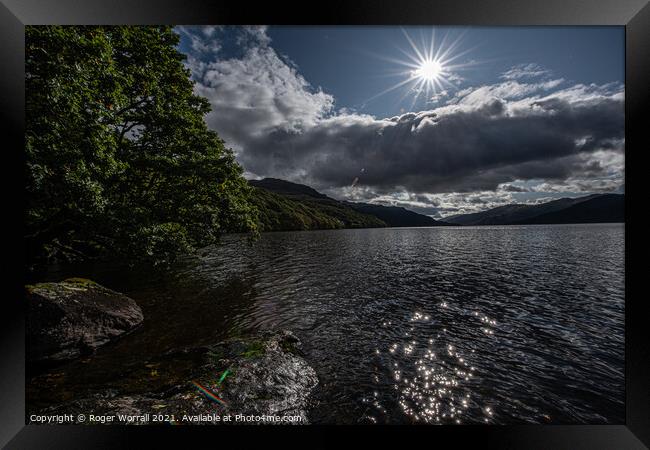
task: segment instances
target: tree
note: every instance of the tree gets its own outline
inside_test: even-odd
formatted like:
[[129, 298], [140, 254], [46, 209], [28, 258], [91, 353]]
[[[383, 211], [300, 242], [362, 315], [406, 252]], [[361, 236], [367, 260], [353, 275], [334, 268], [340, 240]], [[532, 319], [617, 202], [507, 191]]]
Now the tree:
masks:
[[189, 72], [183, 65], [184, 55], [176, 49], [179, 38], [170, 27], [132, 26], [98, 27], [57, 26], [27, 26], [26, 31], [26, 145], [27, 179], [26, 240], [29, 261], [45, 257], [85, 257], [91, 255], [108, 255], [159, 262], [172, 260], [178, 253], [213, 243], [225, 231], [257, 232], [256, 210], [248, 202], [250, 190], [233, 155], [216, 133], [207, 128], [203, 117], [210, 109], [208, 101], [194, 94]]

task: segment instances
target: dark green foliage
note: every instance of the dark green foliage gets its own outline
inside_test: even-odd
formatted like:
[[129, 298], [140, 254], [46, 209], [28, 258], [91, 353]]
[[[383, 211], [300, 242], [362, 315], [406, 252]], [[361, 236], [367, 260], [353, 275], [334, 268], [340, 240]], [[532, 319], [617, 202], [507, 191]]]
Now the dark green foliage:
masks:
[[385, 223], [375, 217], [358, 212], [340, 202], [332, 199], [307, 196], [285, 196], [260, 188], [254, 188], [252, 201], [259, 211], [260, 231], [301, 230], [350, 228], [385, 227]]
[[319, 199], [328, 199], [327, 196], [306, 185], [296, 183], [276, 178], [265, 178], [257, 180], [248, 180], [250, 185], [285, 196], [292, 197], [298, 197], [302, 198], [307, 197]]
[[210, 110], [208, 101], [193, 94], [193, 85], [182, 63], [184, 55], [177, 51], [178, 36], [168, 27], [113, 27], [27, 26], [26, 31], [26, 144], [27, 178], [26, 239], [29, 262], [45, 257], [113, 255], [135, 260], [144, 258], [157, 262], [171, 261], [177, 253], [212, 243], [225, 231], [256, 231], [256, 216], [248, 201], [250, 190], [232, 153], [215, 133], [207, 129], [203, 116]]

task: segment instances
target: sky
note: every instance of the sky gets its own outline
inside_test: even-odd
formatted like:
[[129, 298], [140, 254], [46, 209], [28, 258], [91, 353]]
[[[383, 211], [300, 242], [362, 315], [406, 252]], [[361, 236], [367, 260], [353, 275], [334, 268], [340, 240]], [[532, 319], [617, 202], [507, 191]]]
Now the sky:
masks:
[[352, 27], [178, 26], [179, 50], [186, 54], [196, 93], [207, 98], [213, 107], [205, 120], [234, 151], [248, 178], [276, 177], [308, 185], [334, 198], [399, 206], [437, 218], [483, 210], [509, 203], [532, 203], [604, 192], [624, 192], [624, 27]]

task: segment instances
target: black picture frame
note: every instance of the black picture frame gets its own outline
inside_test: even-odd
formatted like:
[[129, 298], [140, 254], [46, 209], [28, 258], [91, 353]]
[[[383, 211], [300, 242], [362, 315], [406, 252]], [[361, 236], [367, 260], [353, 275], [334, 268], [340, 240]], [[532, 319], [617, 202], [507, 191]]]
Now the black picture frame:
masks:
[[[0, 383], [0, 443], [10, 449], [55, 448], [155, 448], [176, 444], [190, 449], [196, 437], [213, 446], [235, 445], [239, 448], [251, 447], [253, 439], [260, 445], [299, 445], [309, 447], [344, 445], [343, 439], [361, 438], [366, 446], [410, 445], [403, 440], [417, 438], [426, 445], [467, 445], [484, 448], [581, 449], [643, 449], [650, 445], [650, 379], [647, 316], [644, 311], [645, 295], [632, 295], [632, 282], [643, 268], [633, 261], [632, 253], [640, 250], [640, 236], [632, 231], [630, 200], [639, 197], [634, 186], [643, 169], [634, 165], [650, 147], [643, 111], [648, 107], [650, 87], [650, 4], [644, 0], [548, 0], [544, 1], [482, 0], [429, 1], [425, 0], [331, 0], [321, 3], [235, 2], [200, 0], [86, 1], [2, 0], [0, 7], [0, 29], [2, 48], [0, 79], [2, 123], [9, 126], [3, 142], [5, 160], [6, 226], [7, 247], [3, 272], [11, 277], [5, 286], [0, 344], [2, 359]], [[625, 160], [626, 188], [625, 260], [626, 274], [626, 425], [580, 425], [372, 427], [338, 427], [320, 426], [298, 427], [185, 427], [63, 426], [25, 425], [24, 312], [22, 304], [22, 250], [21, 246], [23, 207], [21, 191], [24, 138], [24, 26], [40, 24], [352, 24], [510, 26], [567, 25], [621, 25], [626, 27], [626, 156]]]

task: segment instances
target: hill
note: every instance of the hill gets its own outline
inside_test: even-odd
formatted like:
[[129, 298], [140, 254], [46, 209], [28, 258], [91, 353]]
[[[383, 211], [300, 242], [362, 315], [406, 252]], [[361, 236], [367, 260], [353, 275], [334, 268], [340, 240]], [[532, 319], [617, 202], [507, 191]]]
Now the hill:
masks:
[[431, 218], [400, 207], [387, 206], [341, 201], [336, 200], [325, 195], [308, 186], [274, 178], [267, 178], [260, 180], [249, 180], [249, 184], [254, 187], [254, 203], [259, 210], [263, 231], [282, 230], [298, 230], [344, 228], [432, 226], [447, 225]]
[[624, 205], [624, 195], [620, 194], [606, 194], [594, 197], [557, 211], [550, 212], [520, 221], [521, 224], [543, 224], [566, 223], [608, 223], [625, 222]]
[[[248, 181], [254, 188], [252, 202], [258, 208], [262, 231], [303, 230], [349, 228], [363, 228], [384, 227], [388, 225], [376, 217], [359, 212], [304, 185], [298, 185], [280, 180], [269, 182], [267, 178], [260, 183], [255, 180]], [[279, 187], [279, 193], [270, 190]]]
[[392, 227], [415, 227], [438, 226], [450, 225], [444, 222], [438, 221], [428, 216], [416, 213], [401, 207], [363, 203], [345, 202], [357, 211], [377, 217]]
[[493, 225], [526, 224], [573, 223], [622, 222], [624, 218], [623, 206], [624, 194], [595, 194], [576, 198], [564, 198], [536, 205], [518, 204], [507, 205], [476, 213], [452, 216], [444, 218], [445, 222], [460, 225]]
[[266, 178], [258, 180], [250, 180], [248, 181], [250, 185], [270, 191], [281, 195], [298, 197], [305, 196], [314, 198], [325, 199], [330, 198], [325, 195], [318, 192], [314, 189], [308, 186], [275, 178]]

